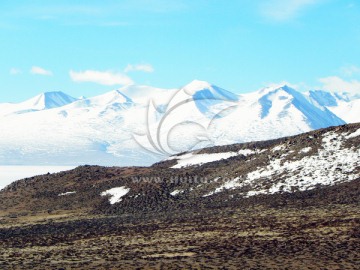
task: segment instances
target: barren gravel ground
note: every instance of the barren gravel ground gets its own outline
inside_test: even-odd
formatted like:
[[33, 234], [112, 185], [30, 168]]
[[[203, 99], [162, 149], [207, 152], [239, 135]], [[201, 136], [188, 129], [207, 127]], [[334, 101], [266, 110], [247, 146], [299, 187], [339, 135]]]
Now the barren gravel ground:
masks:
[[[243, 209], [230, 207], [197, 211], [192, 210], [169, 213], [151, 213], [142, 215], [122, 216], [81, 216], [77, 218], [72, 214], [67, 217], [56, 213], [46, 216], [52, 220], [38, 219], [29, 219], [29, 225], [22, 224], [18, 226], [14, 224], [9, 227], [8, 218], [4, 220], [0, 232], [0, 269], [134, 269], [138, 268], [153, 269], [177, 269], [181, 268], [196, 269], [359, 269], [360, 257], [359, 228], [360, 222], [358, 205], [329, 205], [320, 208], [310, 207], [301, 209], [293, 208], [274, 208], [258, 207]], [[22, 217], [22, 222], [26, 222], [26, 217]]]

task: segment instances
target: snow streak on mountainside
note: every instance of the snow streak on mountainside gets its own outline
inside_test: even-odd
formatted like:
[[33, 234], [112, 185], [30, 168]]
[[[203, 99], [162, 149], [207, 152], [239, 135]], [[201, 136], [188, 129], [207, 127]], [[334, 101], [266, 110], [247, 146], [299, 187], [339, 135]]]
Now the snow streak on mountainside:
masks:
[[162, 89], [144, 86], [128, 86], [92, 98], [75, 99], [61, 92], [44, 93], [29, 100], [18, 104], [0, 104], [0, 164], [7, 165], [69, 165], [88, 164], [111, 165], [148, 165], [164, 158], [168, 155], [202, 147], [276, 138], [300, 133], [320, 128], [359, 121], [359, 100], [345, 95], [335, 95], [325, 92], [314, 92], [304, 95], [287, 86], [266, 88], [253, 93], [237, 95], [219, 87], [200, 81], [194, 81], [181, 89]]

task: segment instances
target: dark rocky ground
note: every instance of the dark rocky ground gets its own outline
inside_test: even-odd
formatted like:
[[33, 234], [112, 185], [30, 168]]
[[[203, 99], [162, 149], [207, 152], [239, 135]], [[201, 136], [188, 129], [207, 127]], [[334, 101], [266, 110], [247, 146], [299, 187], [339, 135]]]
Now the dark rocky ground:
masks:
[[[242, 156], [194, 167], [175, 169], [168, 168], [176, 161], [171, 160], [148, 167], [135, 167], [123, 168], [113, 167], [83, 166], [67, 172], [30, 178], [15, 182], [0, 193], [0, 269], [222, 269], [360, 269], [360, 178], [330, 186], [319, 186], [311, 190], [257, 196], [246, 198], [237, 190], [225, 190], [213, 196], [201, 197], [207, 192], [214, 189], [215, 184], [211, 180], [219, 174], [234, 176], [247, 173], [252, 167], [268, 163], [269, 155], [259, 155], [255, 158]], [[204, 149], [203, 152], [222, 152], [253, 148], [267, 148], [286, 143], [295, 155], [297, 150], [311, 144], [313, 151], [320, 147], [321, 135], [330, 130], [337, 132], [351, 132], [359, 128], [360, 124], [356, 124], [322, 130], [277, 140]], [[119, 186], [129, 187], [130, 191], [121, 202], [110, 205], [107, 196], [99, 196], [102, 191]], [[172, 177], [187, 179], [202, 177], [210, 180], [197, 189], [199, 183], [188, 181], [173, 182]], [[343, 143], [351, 147], [358, 147], [359, 137]], [[179, 197], [169, 195], [175, 189], [185, 190]], [[140, 177], [157, 177], [151, 181], [134, 181]], [[70, 191], [77, 192], [67, 196], [57, 196]], [[310, 133], [313, 138], [310, 142], [306, 141]], [[359, 171], [358, 166], [353, 173]]]
[[[352, 198], [353, 203], [317, 204], [313, 199], [315, 191], [299, 201], [307, 206], [298, 206], [299, 200], [291, 197], [278, 199], [283, 204], [271, 206], [252, 202], [244, 206], [234, 204], [199, 209], [195, 208], [160, 212], [142, 212], [112, 216], [89, 215], [75, 216], [76, 212], [59, 218], [59, 213], [48, 214], [41, 220], [26, 220], [26, 216], [22, 217], [22, 225], [4, 223], [0, 231], [0, 269], [177, 269], [181, 268], [192, 269], [360, 269], [360, 220], [359, 193]], [[359, 190], [359, 180], [353, 185], [345, 188]], [[331, 197], [332, 191], [327, 192], [322, 190], [324, 196]]]

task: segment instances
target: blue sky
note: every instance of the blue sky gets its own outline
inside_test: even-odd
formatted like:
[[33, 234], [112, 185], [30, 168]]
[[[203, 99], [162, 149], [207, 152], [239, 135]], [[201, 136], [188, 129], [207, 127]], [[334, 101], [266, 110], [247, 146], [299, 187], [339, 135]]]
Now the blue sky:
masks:
[[4, 0], [0, 2], [0, 79], [1, 83], [0, 102], [19, 102], [44, 91], [62, 91], [76, 97], [97, 95], [130, 83], [143, 84], [166, 88], [180, 87], [195, 79], [205, 80], [237, 93], [249, 92], [273, 83], [287, 82], [299, 89], [322, 88], [335, 91], [345, 90], [360, 94], [360, 2], [356, 0], [167, 0], [111, 0], [93, 1]]

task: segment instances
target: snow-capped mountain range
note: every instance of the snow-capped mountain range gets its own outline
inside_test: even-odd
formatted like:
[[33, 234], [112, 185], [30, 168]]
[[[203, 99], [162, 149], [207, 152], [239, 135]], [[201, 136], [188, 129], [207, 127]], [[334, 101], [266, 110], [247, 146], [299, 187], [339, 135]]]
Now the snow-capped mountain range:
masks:
[[276, 87], [268, 87], [252, 93], [238, 95], [204, 81], [194, 81], [180, 89], [162, 89], [145, 86], [127, 86], [95, 97], [76, 99], [62, 92], [49, 92], [41, 94], [31, 99], [17, 104], [7, 103], [0, 104], [0, 165], [71, 165], [90, 164], [126, 166], [131, 165], [148, 165], [158, 161], [172, 154], [200, 147], [270, 139], [297, 134], [315, 129], [349, 123], [360, 122], [360, 98], [345, 93], [337, 94], [319, 90], [301, 93], [285, 85]]

